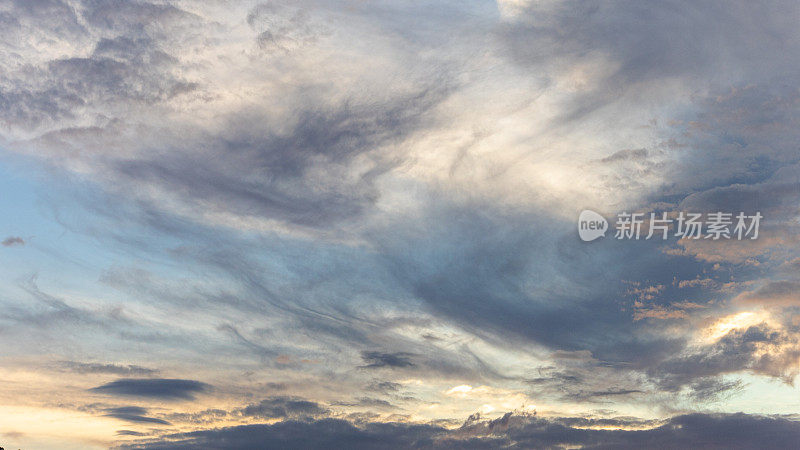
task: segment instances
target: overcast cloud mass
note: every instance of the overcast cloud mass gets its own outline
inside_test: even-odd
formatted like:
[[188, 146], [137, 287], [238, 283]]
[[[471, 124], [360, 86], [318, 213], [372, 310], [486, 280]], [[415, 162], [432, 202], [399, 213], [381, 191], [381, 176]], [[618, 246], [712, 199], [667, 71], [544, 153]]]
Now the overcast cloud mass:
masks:
[[[800, 441], [800, 229], [800, 5], [794, 1], [457, 0], [421, 1], [364, 0], [0, 0], [0, 378], [0, 445], [6, 449], [361, 448], [791, 448]], [[757, 240], [656, 239], [580, 241], [575, 220], [585, 208], [613, 219], [618, 213], [741, 212], [764, 215]]]

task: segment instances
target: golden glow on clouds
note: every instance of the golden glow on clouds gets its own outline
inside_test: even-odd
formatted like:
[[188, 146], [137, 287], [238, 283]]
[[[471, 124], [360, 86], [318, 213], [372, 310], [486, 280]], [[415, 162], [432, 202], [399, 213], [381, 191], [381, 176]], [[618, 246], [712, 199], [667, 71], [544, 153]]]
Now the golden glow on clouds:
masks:
[[467, 385], [459, 385], [461, 386], [456, 386], [452, 388], [445, 393], [447, 395], [457, 395], [464, 396], [468, 393], [472, 391], [473, 389], [471, 386]]
[[714, 342], [725, 336], [730, 332], [737, 329], [744, 329], [765, 322], [769, 322], [769, 314], [765, 311], [745, 311], [726, 316], [719, 319], [702, 331], [702, 335], [705, 341], [710, 342]]

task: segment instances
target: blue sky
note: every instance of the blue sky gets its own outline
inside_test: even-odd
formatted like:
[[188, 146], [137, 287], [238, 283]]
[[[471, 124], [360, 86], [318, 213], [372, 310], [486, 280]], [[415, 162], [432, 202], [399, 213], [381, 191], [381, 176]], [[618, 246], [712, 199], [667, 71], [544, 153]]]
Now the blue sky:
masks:
[[[786, 447], [800, 439], [796, 378], [800, 369], [800, 228], [798, 134], [798, 6], [793, 2], [660, 2], [547, 0], [371, 1], [13, 0], [0, 5], [0, 303], [0, 447], [32, 449], [69, 448], [376, 448], [593, 448], [690, 447], [702, 442], [747, 448]], [[656, 239], [580, 241], [575, 220], [587, 208], [613, 221], [618, 213], [742, 212], [763, 214], [758, 240]]]

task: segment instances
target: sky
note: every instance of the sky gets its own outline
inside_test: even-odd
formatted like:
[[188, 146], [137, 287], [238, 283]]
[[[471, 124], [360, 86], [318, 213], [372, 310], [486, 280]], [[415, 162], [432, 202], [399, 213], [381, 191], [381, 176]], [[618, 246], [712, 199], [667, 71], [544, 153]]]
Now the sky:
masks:
[[[800, 441], [800, 233], [800, 3], [751, 1], [409, 0], [0, 0], [0, 445], [6, 449], [363, 448], [787, 448]], [[668, 239], [579, 239], [577, 219], [582, 210], [597, 211], [613, 225], [620, 213], [665, 214], [727, 212], [763, 215], [757, 239], [693, 239], [669, 233]]]

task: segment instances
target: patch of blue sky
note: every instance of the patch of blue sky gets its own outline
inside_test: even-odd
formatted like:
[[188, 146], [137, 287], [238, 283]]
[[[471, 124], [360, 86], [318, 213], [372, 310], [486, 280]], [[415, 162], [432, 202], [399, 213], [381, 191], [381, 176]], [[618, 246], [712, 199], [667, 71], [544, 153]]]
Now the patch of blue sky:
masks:
[[[39, 287], [45, 292], [51, 289], [58, 291], [84, 292], [88, 295], [108, 295], [108, 290], [98, 284], [99, 277], [111, 267], [120, 266], [133, 267], [156, 266], [161, 276], [177, 275], [182, 271], [177, 267], [169, 267], [167, 258], [159, 260], [147, 260], [109, 239], [95, 235], [93, 231], [103, 226], [104, 221], [76, 198], [90, 196], [102, 198], [103, 192], [86, 192], [99, 189], [92, 185], [62, 178], [57, 174], [33, 168], [29, 161], [4, 152], [0, 158], [0, 241], [9, 237], [21, 237], [25, 245], [0, 246], [0, 291], [8, 295], [14, 290], [14, 297], [21, 294], [15, 287], [35, 276]], [[163, 242], [164, 248], [169, 248], [171, 243]]]

